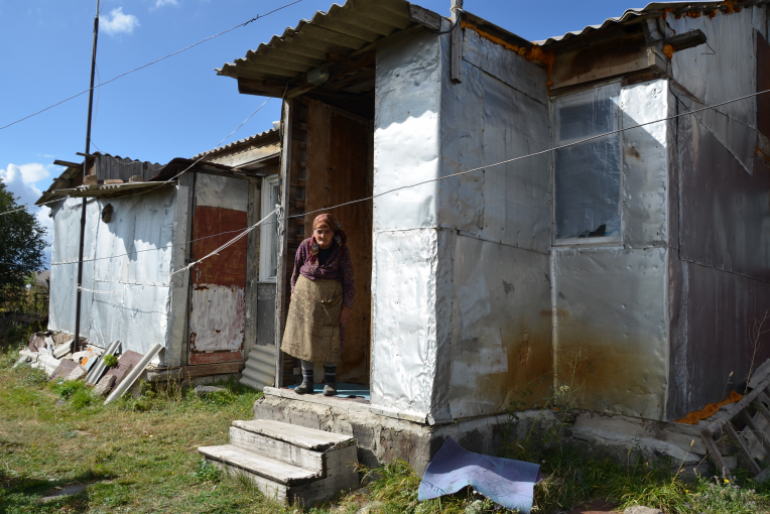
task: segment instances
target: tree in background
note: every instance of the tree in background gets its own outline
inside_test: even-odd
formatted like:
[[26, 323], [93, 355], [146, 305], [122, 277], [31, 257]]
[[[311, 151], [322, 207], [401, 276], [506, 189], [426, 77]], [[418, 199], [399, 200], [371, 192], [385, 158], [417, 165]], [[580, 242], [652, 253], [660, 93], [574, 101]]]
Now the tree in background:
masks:
[[[41, 270], [43, 263], [43, 251], [46, 245], [44, 240], [45, 230], [34, 217], [25, 208], [11, 213], [0, 216], [0, 305], [18, 299], [24, 290], [25, 278], [34, 272]], [[0, 181], [0, 212], [11, 211], [20, 207], [15, 196]]]

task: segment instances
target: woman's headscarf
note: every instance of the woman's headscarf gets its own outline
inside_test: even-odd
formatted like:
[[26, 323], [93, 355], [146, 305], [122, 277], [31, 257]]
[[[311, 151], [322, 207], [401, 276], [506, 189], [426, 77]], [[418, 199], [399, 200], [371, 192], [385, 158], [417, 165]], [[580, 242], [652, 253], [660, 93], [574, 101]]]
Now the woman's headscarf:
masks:
[[[337, 245], [342, 246], [346, 244], [346, 235], [339, 223], [331, 214], [320, 214], [313, 220], [313, 231], [320, 227], [326, 227], [334, 233], [334, 241]], [[316, 262], [320, 247], [314, 236], [312, 236], [312, 242], [309, 260], [312, 262]]]

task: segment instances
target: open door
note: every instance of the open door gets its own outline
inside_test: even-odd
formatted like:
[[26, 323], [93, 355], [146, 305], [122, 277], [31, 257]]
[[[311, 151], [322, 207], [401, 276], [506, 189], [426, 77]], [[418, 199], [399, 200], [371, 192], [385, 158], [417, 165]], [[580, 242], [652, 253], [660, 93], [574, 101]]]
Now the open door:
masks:
[[[291, 103], [291, 148], [288, 166], [289, 188], [284, 190], [284, 207], [289, 215], [300, 215], [354, 200], [371, 197], [373, 190], [373, 119], [350, 113], [316, 99], [300, 98]], [[369, 384], [371, 349], [371, 290], [373, 223], [372, 200], [367, 200], [327, 211], [337, 218], [347, 235], [355, 276], [355, 298], [351, 320], [347, 328], [342, 362], [338, 364], [338, 381], [365, 385]], [[295, 253], [301, 241], [312, 235], [312, 223], [317, 213], [289, 220], [285, 232], [286, 244], [282, 260], [281, 316], [284, 323], [290, 302], [290, 279]], [[283, 372], [283, 385], [293, 384], [299, 377], [299, 364], [291, 356], [279, 354], [279, 367]], [[321, 365], [315, 374], [317, 380], [323, 380]]]

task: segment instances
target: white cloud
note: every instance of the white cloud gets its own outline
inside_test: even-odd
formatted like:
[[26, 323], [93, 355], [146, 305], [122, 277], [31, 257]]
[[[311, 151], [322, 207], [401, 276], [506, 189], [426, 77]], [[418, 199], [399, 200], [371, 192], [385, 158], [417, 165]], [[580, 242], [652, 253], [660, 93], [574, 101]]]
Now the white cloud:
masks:
[[100, 26], [107, 34], [114, 35], [122, 33], [132, 33], [135, 27], [139, 26], [139, 22], [136, 16], [129, 14], [124, 14], [122, 11], [122, 7], [118, 7], [110, 12], [110, 15], [104, 17], [100, 22]]
[[28, 206], [28, 212], [33, 213], [39, 222], [47, 231], [45, 239], [49, 246], [44, 251], [44, 257], [45, 267], [50, 261], [50, 246], [52, 238], [52, 220], [49, 216], [50, 211], [48, 207], [38, 207], [33, 204], [38, 200], [42, 193], [35, 183], [48, 177], [49, 173], [45, 165], [38, 163], [31, 163], [22, 165], [9, 164], [7, 169], [0, 169], [0, 179], [13, 194], [19, 197], [18, 204]]
[[178, 0], [156, 0], [155, 7], [155, 9], [157, 9], [167, 5], [178, 6], [179, 4]]

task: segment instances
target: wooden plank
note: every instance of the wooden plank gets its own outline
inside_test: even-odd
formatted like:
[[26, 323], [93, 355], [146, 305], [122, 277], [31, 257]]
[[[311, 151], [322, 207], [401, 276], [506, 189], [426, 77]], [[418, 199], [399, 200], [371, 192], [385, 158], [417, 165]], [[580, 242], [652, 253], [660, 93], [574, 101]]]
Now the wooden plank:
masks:
[[767, 433], [759, 428], [754, 421], [751, 415], [749, 415], [745, 410], [741, 412], [741, 416], [749, 428], [755, 436], [760, 442], [765, 450], [770, 452], [770, 438]]
[[723, 411], [721, 410], [714, 416], [714, 420], [709, 426], [703, 429], [710, 432], [715, 437], [719, 437], [722, 433], [724, 422], [730, 420], [739, 414], [742, 410], [751, 405], [759, 398], [763, 395], [765, 390], [770, 386], [770, 375], [753, 390], [742, 398], [739, 402], [729, 405], [727, 409]]
[[677, 51], [679, 51], [700, 45], [707, 42], [707, 37], [701, 30], [698, 29], [686, 32], [663, 40], [661, 44], [665, 45], [669, 44]]
[[440, 31], [442, 18], [439, 14], [414, 4], [409, 3], [409, 16], [411, 21], [415, 22], [435, 31]]
[[[257, 343], [258, 303], [259, 259], [259, 244], [260, 234], [259, 230], [252, 230], [247, 237], [246, 287], [244, 292], [245, 320], [245, 327], [244, 356], [247, 360], [251, 348]], [[251, 226], [260, 221], [261, 217], [261, 191], [258, 183], [254, 181], [249, 183], [249, 195], [247, 211], [247, 226]]]
[[745, 442], [736, 431], [732, 424], [729, 421], [724, 424], [729, 434], [738, 445], [741, 451], [745, 463], [755, 475], [760, 473], [761, 469], [751, 455]]
[[[286, 269], [288, 265], [288, 239], [287, 224], [281, 220], [279, 224], [278, 244], [278, 265], [276, 290], [275, 331], [276, 366], [275, 381], [276, 387], [281, 387], [283, 383], [283, 366], [284, 362], [283, 353], [280, 349], [284, 328], [284, 322], [288, 307], [287, 287], [290, 285], [286, 279]], [[293, 123], [292, 119], [294, 100], [285, 100], [283, 106], [282, 120], [283, 132], [283, 149], [281, 159], [281, 181], [282, 185], [281, 196], [282, 216], [286, 216], [289, 205], [290, 195], [292, 140]]]
[[237, 373], [244, 369], [245, 362], [228, 362], [226, 363], [220, 363], [192, 366], [188, 366], [148, 372], [147, 377], [147, 382], [153, 382], [180, 379], [186, 379], [216, 375]]
[[463, 45], [463, 31], [461, 25], [461, 13], [458, 13], [456, 22], [451, 31], [450, 35], [451, 39], [450, 44], [451, 48], [450, 53], [450, 77], [453, 82], [458, 83], [462, 83], [462, 67]]
[[82, 169], [83, 165], [82, 163], [76, 163], [68, 161], [60, 160], [54, 160], [54, 164], [62, 166], [78, 168]]
[[709, 454], [710, 455], [718, 473], [721, 472], [727, 473], [729, 469], [723, 457], [719, 451], [709, 431], [704, 430], [701, 435]]
[[238, 90], [240, 94], [247, 94], [277, 98], [281, 98], [286, 91], [286, 86], [280, 84], [276, 81], [265, 79], [238, 77]]

